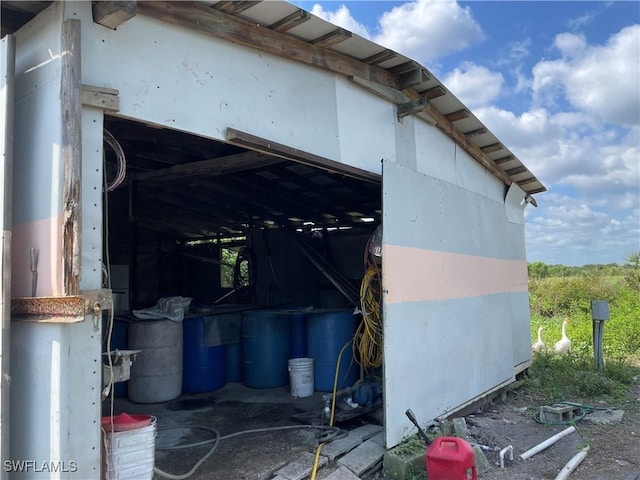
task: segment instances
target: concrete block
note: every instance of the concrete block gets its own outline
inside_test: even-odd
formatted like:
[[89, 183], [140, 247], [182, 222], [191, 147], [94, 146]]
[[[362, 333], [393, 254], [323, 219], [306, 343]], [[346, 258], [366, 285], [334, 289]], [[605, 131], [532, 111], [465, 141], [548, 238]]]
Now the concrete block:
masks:
[[[292, 462], [285, 466], [275, 472], [275, 475], [283, 477], [287, 480], [301, 480], [310, 476], [313, 466], [315, 458], [315, 455], [311, 453], [304, 453]], [[328, 464], [327, 458], [321, 455], [318, 464], [320, 468]]]
[[377, 466], [381, 462], [386, 449], [372, 440], [368, 440], [360, 445], [337, 461], [337, 466], [345, 466], [354, 473], [359, 476]]
[[349, 432], [347, 436], [333, 441], [325, 445], [322, 449], [321, 454], [327, 457], [330, 462], [334, 462], [336, 458], [352, 450], [362, 443], [362, 439], [360, 435]]
[[558, 423], [569, 422], [573, 420], [575, 416], [580, 415], [582, 411], [580, 408], [568, 405], [556, 404], [546, 406], [541, 406], [539, 414], [541, 422]]
[[461, 438], [467, 438], [469, 434], [469, 431], [466, 423], [466, 419], [463, 417], [453, 418], [453, 428], [454, 436]]
[[439, 426], [441, 431], [442, 436], [455, 436], [453, 424], [453, 422], [449, 420], [443, 420], [439, 422]]
[[343, 466], [338, 469], [325, 478], [325, 480], [360, 480], [360, 477], [357, 476], [346, 467]]
[[383, 459], [383, 468], [384, 478], [391, 480], [408, 480], [424, 474], [426, 470], [425, 459], [426, 451], [404, 452], [393, 449], [385, 452]]
[[482, 449], [478, 446], [474, 446], [473, 448], [475, 461], [476, 471], [478, 475], [482, 475], [491, 469], [491, 466]]

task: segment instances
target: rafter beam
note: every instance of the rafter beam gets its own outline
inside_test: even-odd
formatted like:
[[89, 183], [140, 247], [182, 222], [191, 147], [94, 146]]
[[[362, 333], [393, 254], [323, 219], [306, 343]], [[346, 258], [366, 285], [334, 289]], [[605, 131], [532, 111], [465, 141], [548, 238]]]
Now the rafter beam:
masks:
[[219, 2], [212, 6], [212, 8], [231, 15], [239, 13], [260, 3], [259, 0], [237, 1], [230, 1], [224, 0]]
[[460, 109], [462, 110], [455, 111], [445, 115], [445, 118], [450, 122], [455, 122], [469, 117], [470, 116], [470, 112], [466, 109]]
[[528, 172], [528, 169], [524, 166], [519, 166], [514, 168], [506, 170], [505, 171], [508, 175], [512, 176]]
[[317, 38], [311, 41], [313, 45], [324, 48], [327, 48], [352, 38], [352, 34], [350, 31], [340, 28], [339, 28]]
[[482, 135], [489, 133], [487, 129], [483, 127], [484, 128], [482, 128], [467, 132], [464, 132], [464, 135], [468, 138], [469, 138]]
[[481, 150], [486, 154], [492, 153], [504, 149], [504, 147], [501, 143], [497, 142], [499, 143], [495, 143], [480, 147]]
[[293, 13], [285, 17], [270, 25], [269, 28], [274, 31], [282, 33], [292, 29], [306, 22], [311, 18], [309, 13], [302, 9], [298, 9]]
[[130, 1], [102, 1], [92, 2], [92, 7], [93, 21], [101, 25], [114, 30], [121, 25], [132, 18], [136, 16], [136, 8], [137, 2], [134, 0]]
[[270, 165], [282, 162], [282, 160], [274, 157], [253, 152], [242, 153], [231, 155], [194, 162], [175, 165], [171, 167], [163, 169], [135, 174], [134, 180], [141, 181], [153, 180], [156, 181], [164, 181], [187, 176], [193, 176], [204, 175], [208, 176], [221, 175], [243, 171], [248, 169]]

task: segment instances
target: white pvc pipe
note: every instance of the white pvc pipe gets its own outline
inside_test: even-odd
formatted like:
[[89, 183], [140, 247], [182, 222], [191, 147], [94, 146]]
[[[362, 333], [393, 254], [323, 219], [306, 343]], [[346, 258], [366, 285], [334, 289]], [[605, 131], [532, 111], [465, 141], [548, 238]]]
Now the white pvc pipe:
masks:
[[533, 447], [525, 452], [518, 457], [523, 460], [524, 460], [529, 458], [540, 452], [564, 437], [575, 431], [575, 426], [571, 426]]
[[513, 460], [513, 447], [514, 446], [510, 445], [501, 450], [499, 453], [500, 464], [500, 468], [504, 468], [504, 458], [506, 453], [509, 452], [509, 458], [512, 462]]
[[555, 478], [555, 480], [566, 480], [571, 473], [577, 468], [587, 455], [590, 448], [587, 446], [571, 458], [567, 464], [563, 468]]

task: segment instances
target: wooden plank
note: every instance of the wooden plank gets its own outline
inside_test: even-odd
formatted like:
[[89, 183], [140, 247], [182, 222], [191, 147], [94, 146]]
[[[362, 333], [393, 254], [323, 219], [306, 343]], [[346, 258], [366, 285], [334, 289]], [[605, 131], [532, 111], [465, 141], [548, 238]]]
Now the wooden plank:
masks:
[[494, 160], [494, 164], [495, 162], [498, 166], [499, 165], [512, 161], [516, 160], [515, 156], [513, 155], [508, 155]]
[[243, 132], [228, 127], [226, 134], [226, 139], [230, 143], [301, 163], [366, 181], [378, 184], [381, 182], [381, 175], [362, 170], [339, 162], [291, 147], [274, 142]]
[[232, 16], [198, 3], [186, 2], [141, 2], [138, 6], [138, 13], [152, 17], [174, 25], [179, 25], [214, 37], [321, 68], [347, 76], [356, 76], [391, 87], [397, 87], [397, 80], [393, 74], [383, 69], [335, 52], [312, 45], [302, 40], [272, 30], [266, 27]]
[[304, 10], [298, 9], [293, 13], [285, 17], [270, 25], [269, 28], [274, 31], [282, 33], [292, 29], [310, 20], [310, 14]]
[[64, 20], [62, 27], [62, 55], [61, 90], [60, 94], [62, 113], [62, 146], [61, 153], [63, 168], [63, 251], [61, 251], [63, 268], [63, 286], [65, 295], [78, 295], [79, 287], [81, 265], [80, 244], [81, 198], [81, 129], [82, 107], [80, 99], [81, 83], [81, 50], [80, 46], [81, 32], [80, 20], [76, 19]]
[[523, 173], [528, 172], [528, 169], [524, 166], [523, 165], [511, 169], [505, 170], [505, 174], [506, 173], [511, 176], [517, 175]]
[[389, 49], [385, 49], [361, 60], [365, 63], [374, 65], [379, 64], [397, 57], [397, 53]]
[[399, 119], [405, 116], [414, 114], [425, 111], [426, 107], [429, 103], [427, 98], [423, 96], [424, 97], [404, 103], [400, 104], [397, 108], [397, 115]]
[[311, 41], [313, 45], [324, 48], [327, 48], [352, 38], [352, 34], [350, 31], [340, 28], [334, 30]]
[[455, 111], [445, 115], [445, 117], [449, 122], [453, 122], [461, 120], [469, 117], [470, 116], [470, 112], [466, 109], [460, 109], [462, 110]]
[[444, 87], [440, 85], [437, 86], [429, 89], [423, 92], [420, 92], [421, 95], [425, 96], [430, 100], [446, 95], [446, 91]]
[[483, 127], [469, 132], [464, 132], [464, 134], [467, 138], [471, 138], [471, 137], [483, 135], [489, 133], [487, 129]]
[[493, 143], [479, 148], [486, 154], [491, 153], [505, 149], [504, 148], [504, 146], [500, 143]]
[[260, 0], [249, 0], [245, 1], [231, 0], [222, 0], [211, 7], [215, 9], [231, 15], [235, 14], [240, 13], [260, 3]]
[[114, 30], [121, 25], [132, 18], [136, 16], [136, 6], [137, 2], [133, 0], [127, 1], [104, 1], [92, 2], [92, 7], [93, 21], [101, 25]]
[[120, 110], [119, 92], [117, 90], [86, 85], [82, 85], [81, 96], [81, 103], [84, 105], [100, 108], [109, 112], [116, 112]]

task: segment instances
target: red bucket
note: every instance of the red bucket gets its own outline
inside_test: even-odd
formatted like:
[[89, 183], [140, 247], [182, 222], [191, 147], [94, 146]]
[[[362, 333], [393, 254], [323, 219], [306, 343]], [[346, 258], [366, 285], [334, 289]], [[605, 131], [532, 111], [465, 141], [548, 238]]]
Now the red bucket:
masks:
[[473, 449], [469, 443], [462, 438], [454, 437], [437, 437], [428, 448], [426, 456], [426, 462], [427, 478], [430, 480], [477, 480], [477, 476]]
[[[120, 413], [122, 414], [112, 417], [102, 417], [101, 423], [104, 430], [109, 431], [119, 432], [133, 430], [145, 427], [151, 424], [153, 417], [149, 415], [129, 415], [125, 413]], [[113, 430], [111, 429], [113, 424]]]

